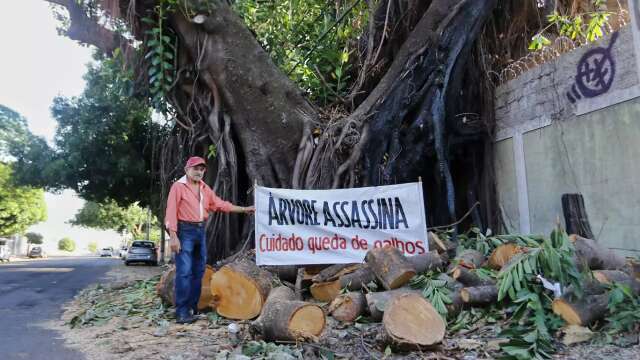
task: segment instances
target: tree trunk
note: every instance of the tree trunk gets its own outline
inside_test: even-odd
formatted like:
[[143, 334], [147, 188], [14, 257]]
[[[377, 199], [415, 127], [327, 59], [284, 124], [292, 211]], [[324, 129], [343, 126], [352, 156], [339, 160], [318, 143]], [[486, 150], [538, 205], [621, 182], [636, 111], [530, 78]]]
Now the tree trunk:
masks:
[[392, 298], [386, 306], [383, 317], [383, 325], [387, 340], [392, 345], [403, 348], [415, 348], [429, 347], [439, 343], [443, 340], [446, 329], [446, 323], [431, 304], [419, 294], [402, 294]]
[[[429, 2], [412, 2], [391, 20], [421, 17], [417, 22], [412, 20], [408, 36], [386, 38], [384, 34], [398, 25], [384, 22], [384, 31], [371, 36], [370, 49], [383, 49], [391, 63], [377, 68], [387, 69], [377, 84], [364, 81], [356, 88], [367, 89], [366, 94], [358, 94], [360, 104], [349, 116], [329, 122], [319, 121], [318, 111], [305, 99], [301, 91], [274, 64], [243, 22], [225, 2], [208, 2], [210, 14], [200, 14], [198, 24], [184, 17], [182, 10], [167, 14], [166, 23], [176, 35], [178, 46], [175, 78], [167, 99], [177, 114], [172, 119], [176, 124], [170, 136], [162, 145], [161, 177], [164, 195], [172, 180], [181, 176], [183, 162], [191, 154], [207, 157], [210, 169], [206, 180], [223, 199], [243, 205], [252, 201], [247, 192], [256, 181], [260, 185], [285, 188], [310, 188], [347, 187], [408, 182], [422, 175], [430, 209], [441, 208], [445, 211], [427, 211], [433, 223], [447, 223], [456, 218], [456, 203], [467, 195], [456, 196], [455, 184], [467, 183], [452, 171], [449, 141], [460, 138], [464, 144], [454, 146], [463, 153], [483, 153], [482, 139], [487, 137], [490, 123], [475, 132], [468, 126], [457, 126], [457, 114], [471, 111], [481, 113], [481, 100], [470, 105], [456, 100], [469, 97], [472, 92], [463, 87], [472, 48], [497, 1], [434, 0]], [[240, 218], [236, 215], [214, 214], [207, 225], [209, 259], [211, 263], [228, 256], [245, 243], [251, 244], [251, 218]], [[94, 44], [111, 54], [115, 40], [129, 41], [98, 23], [103, 19], [88, 18], [76, 2], [69, 0], [48, 0], [73, 10], [70, 36], [85, 42]], [[140, 18], [154, 14], [154, 2], [120, 0], [121, 20], [129, 23], [132, 34], [137, 40], [143, 40], [150, 29]], [[377, 80], [380, 74], [369, 77], [371, 68], [364, 68], [362, 77]], [[217, 148], [217, 157], [211, 158], [206, 156], [211, 146]], [[88, 31], [80, 33], [76, 29], [88, 21]], [[475, 134], [477, 142], [466, 141], [469, 133]], [[323, 135], [315, 139], [312, 130], [318, 128]], [[354, 135], [348, 146], [345, 140], [347, 132]], [[141, 80], [148, 81], [144, 67]], [[475, 176], [483, 170], [474, 168]], [[380, 7], [392, 4], [382, 1]]]
[[417, 273], [413, 265], [397, 248], [388, 246], [372, 249], [366, 254], [366, 261], [385, 289], [389, 290], [401, 287], [409, 282], [412, 277]]
[[309, 303], [295, 300], [294, 292], [289, 288], [285, 286], [280, 286], [272, 290], [264, 306], [264, 308], [259, 318], [252, 323], [252, 328], [262, 334], [265, 340], [270, 341], [292, 341], [314, 339], [321, 335], [325, 327], [326, 322], [326, 318], [323, 311], [319, 306]]
[[565, 218], [566, 230], [568, 234], [576, 234], [584, 238], [593, 239], [594, 235], [591, 228], [584, 203], [583, 195], [579, 194], [563, 194], [561, 199], [564, 217]]
[[212, 276], [210, 285], [213, 300], [217, 313], [227, 318], [242, 320], [252, 319], [259, 315], [271, 289], [271, 285], [272, 277], [270, 273], [259, 268], [252, 262], [248, 260], [242, 260], [224, 266]]
[[333, 300], [329, 306], [328, 312], [337, 320], [344, 322], [353, 322], [364, 313], [367, 307], [366, 306], [365, 295], [361, 292], [350, 292], [345, 294], [340, 295]]

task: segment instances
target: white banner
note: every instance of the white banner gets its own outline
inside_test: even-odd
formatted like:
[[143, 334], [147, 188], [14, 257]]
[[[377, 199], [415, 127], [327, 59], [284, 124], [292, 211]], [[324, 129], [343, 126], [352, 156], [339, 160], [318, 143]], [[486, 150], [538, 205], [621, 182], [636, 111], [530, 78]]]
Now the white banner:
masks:
[[373, 187], [327, 190], [300, 190], [267, 188], [257, 186], [255, 190], [255, 218], [256, 260], [258, 265], [288, 265], [354, 263], [361, 263], [369, 249], [389, 245], [397, 247], [408, 256], [421, 254], [428, 251], [427, 233], [421, 182], [405, 184]]

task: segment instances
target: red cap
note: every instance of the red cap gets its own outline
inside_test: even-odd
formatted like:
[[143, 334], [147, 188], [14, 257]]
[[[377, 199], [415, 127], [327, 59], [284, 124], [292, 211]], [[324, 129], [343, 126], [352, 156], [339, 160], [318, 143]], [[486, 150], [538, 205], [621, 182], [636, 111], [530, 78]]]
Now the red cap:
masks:
[[204, 165], [206, 168], [206, 163], [204, 159], [200, 157], [194, 156], [195, 157], [190, 157], [187, 161], [185, 166], [186, 168], [193, 167], [199, 165]]

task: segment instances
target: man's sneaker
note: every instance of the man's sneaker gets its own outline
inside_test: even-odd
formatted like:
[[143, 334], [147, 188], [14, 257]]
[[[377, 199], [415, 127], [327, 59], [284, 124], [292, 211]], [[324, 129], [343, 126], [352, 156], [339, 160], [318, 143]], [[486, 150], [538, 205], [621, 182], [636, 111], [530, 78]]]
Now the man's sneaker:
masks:
[[194, 323], [196, 319], [192, 316], [191, 315], [188, 315], [184, 316], [178, 316], [176, 319], [176, 323], [181, 324], [189, 324]]

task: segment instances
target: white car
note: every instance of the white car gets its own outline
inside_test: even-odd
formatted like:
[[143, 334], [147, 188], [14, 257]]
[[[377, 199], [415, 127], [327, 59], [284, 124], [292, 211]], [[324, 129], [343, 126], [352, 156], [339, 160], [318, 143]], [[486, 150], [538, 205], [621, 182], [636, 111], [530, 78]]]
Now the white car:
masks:
[[103, 248], [102, 250], [101, 248], [100, 255], [102, 257], [112, 257], [113, 255], [113, 249], [111, 248]]

